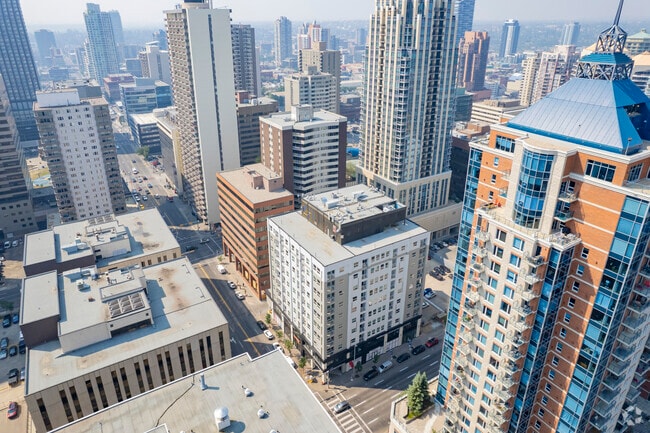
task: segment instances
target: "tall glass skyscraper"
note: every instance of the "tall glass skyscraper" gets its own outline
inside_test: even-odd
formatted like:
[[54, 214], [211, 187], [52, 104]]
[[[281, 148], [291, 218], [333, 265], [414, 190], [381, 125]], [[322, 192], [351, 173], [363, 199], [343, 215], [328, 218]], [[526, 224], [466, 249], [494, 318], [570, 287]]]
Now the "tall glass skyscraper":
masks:
[[454, 5], [454, 13], [456, 17], [457, 28], [456, 39], [457, 44], [467, 31], [471, 31], [473, 26], [473, 20], [475, 5], [475, 0], [455, 0]]
[[32, 109], [36, 91], [40, 89], [37, 72], [29, 42], [19, 0], [0, 0], [0, 74], [4, 79], [11, 107], [21, 141], [27, 141], [38, 140], [39, 136]]
[[520, 28], [518, 20], [510, 19], [504, 23], [501, 36], [501, 43], [499, 53], [500, 58], [516, 54], [517, 50], [518, 40]]
[[[101, 12], [99, 4], [88, 3], [86, 12], [84, 12], [84, 17], [88, 38], [88, 65], [90, 77], [96, 80], [101, 87], [103, 83], [102, 79], [110, 74], [119, 73], [119, 57], [115, 37], [115, 31], [111, 14], [117, 14], [117, 11], [105, 12]], [[121, 22], [118, 27], [121, 29]]]
[[442, 1], [422, 0], [378, 0], [370, 21], [362, 109], [362, 132], [360, 160], [357, 177], [359, 182], [379, 189], [407, 206], [409, 215], [419, 214], [444, 206], [447, 202], [451, 172], [449, 164], [455, 73], [455, 38], [453, 8], [453, 0]]
[[283, 16], [275, 20], [274, 35], [274, 53], [276, 66], [281, 67], [285, 59], [292, 57], [292, 22], [287, 18]]
[[629, 80], [633, 62], [624, 52], [626, 34], [618, 25], [620, 6], [614, 25], [599, 36], [595, 52], [579, 60], [576, 77], [506, 123], [493, 125], [489, 139], [471, 143], [459, 241], [436, 399], [445, 406], [445, 433], [538, 432], [581, 433], [615, 431], [625, 401], [631, 406], [639, 395], [637, 376], [649, 371], [650, 345], [646, 344], [650, 330], [650, 177], [650, 100]]

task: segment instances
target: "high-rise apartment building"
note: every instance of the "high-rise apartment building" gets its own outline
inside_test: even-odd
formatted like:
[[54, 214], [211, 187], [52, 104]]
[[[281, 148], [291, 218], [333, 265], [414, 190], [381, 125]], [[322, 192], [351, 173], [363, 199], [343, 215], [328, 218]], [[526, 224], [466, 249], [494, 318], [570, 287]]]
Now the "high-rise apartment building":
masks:
[[158, 43], [158, 46], [160, 50], [167, 51], [168, 49], [167, 32], [163, 29], [159, 29], [152, 34], [153, 40]]
[[[304, 49], [299, 51], [298, 65], [300, 72], [307, 73], [310, 66], [315, 66], [318, 72], [330, 74], [336, 79], [335, 97], [336, 101], [340, 101], [340, 85], [341, 63], [341, 53], [337, 50], [327, 50], [327, 42], [317, 41], [312, 43], [310, 49]], [[338, 112], [338, 105], [336, 112]]]
[[230, 18], [230, 10], [225, 8], [212, 9], [208, 0], [198, 1], [184, 1], [178, 9], [167, 11], [166, 15], [174, 100], [179, 137], [182, 165], [183, 199], [189, 202], [195, 213], [206, 223], [213, 224], [219, 222], [216, 181], [216, 172], [240, 167], [238, 144]]
[[473, 20], [475, 5], [475, 0], [454, 0], [454, 14], [456, 18], [457, 35], [456, 39], [457, 43], [464, 37], [465, 33], [473, 30]]
[[290, 20], [283, 16], [275, 20], [274, 35], [274, 49], [275, 63], [277, 67], [282, 67], [285, 60], [292, 57], [292, 24]]
[[328, 73], [322, 73], [318, 71], [318, 66], [308, 66], [305, 72], [299, 72], [284, 76], [285, 96], [285, 106], [288, 110], [295, 105], [304, 105], [308, 104], [317, 109], [338, 113], [340, 103], [338, 97], [339, 82], [336, 77]]
[[39, 58], [43, 65], [51, 65], [51, 59], [52, 55], [51, 50], [53, 48], [57, 48], [57, 46], [54, 34], [51, 30], [41, 29], [34, 32], [35, 41], [38, 49], [39, 54]]
[[[84, 13], [85, 24], [88, 37], [87, 51], [88, 61], [88, 67], [90, 78], [95, 79], [98, 83], [102, 83], [103, 78], [111, 74], [119, 73], [119, 65], [120, 57], [118, 52], [114, 26], [112, 20], [112, 12], [101, 12], [99, 4], [87, 3], [87, 9]], [[121, 22], [119, 26], [121, 29]]]
[[14, 118], [11, 112], [11, 106], [3, 80], [0, 75], [0, 128], [3, 132], [0, 136], [0, 182], [0, 229], [3, 235], [3, 240], [9, 234], [19, 235], [36, 229], [30, 193], [31, 183], [27, 170]]
[[244, 90], [254, 95], [259, 95], [260, 85], [260, 76], [255, 41], [255, 29], [248, 25], [240, 24], [234, 25], [231, 26], [235, 87], [236, 91]]
[[160, 48], [157, 42], [146, 43], [145, 50], [139, 53], [139, 58], [142, 65], [142, 76], [146, 78], [151, 78], [162, 81], [171, 85], [171, 72], [169, 56], [169, 52]]
[[278, 111], [278, 106], [277, 101], [267, 97], [257, 98], [251, 98], [247, 92], [237, 92], [236, 96], [237, 104], [237, 115], [239, 143], [240, 162], [242, 166], [253, 164], [260, 161], [261, 150], [260, 131], [260, 117], [265, 116]]
[[0, 41], [0, 74], [3, 78], [11, 105], [12, 112], [21, 142], [38, 140], [38, 133], [32, 109], [36, 91], [40, 89], [36, 67], [30, 46], [19, 0], [0, 0]]
[[503, 26], [501, 36], [501, 41], [499, 53], [499, 57], [502, 58], [513, 55], [517, 53], [517, 49], [520, 26], [518, 20], [510, 19], [506, 20]]
[[378, 188], [405, 205], [408, 215], [420, 214], [445, 205], [448, 198], [450, 173], [449, 162], [455, 88], [455, 41], [453, 11], [453, 1], [399, 0], [381, 0], [376, 2], [376, 7], [371, 19], [365, 71], [364, 96], [362, 103], [362, 120], [361, 151], [357, 177], [359, 182]]
[[258, 299], [265, 300], [270, 286], [267, 218], [294, 211], [294, 195], [283, 187], [281, 176], [259, 163], [229, 171], [218, 173], [217, 177], [224, 257], [235, 265], [237, 271]]
[[260, 119], [261, 160], [264, 165], [281, 176], [284, 187], [296, 195], [298, 199], [310, 194], [317, 194], [345, 186], [347, 135], [347, 119], [334, 113], [322, 110], [315, 110], [311, 105], [297, 105], [292, 107], [290, 112], [272, 114]]
[[576, 51], [576, 47], [572, 45], [565, 45], [561, 46], [555, 46], [552, 52], [540, 52], [523, 60], [523, 79], [521, 80], [520, 101], [521, 105], [528, 106], [536, 102], [545, 96], [558, 88], [570, 79], [579, 56]]
[[458, 59], [458, 66], [457, 83], [458, 87], [463, 87], [469, 92], [483, 90], [484, 86], [489, 46], [490, 39], [487, 32], [467, 31], [461, 39], [459, 44]]
[[600, 35], [595, 51], [578, 62], [576, 77], [508, 122], [492, 126], [489, 141], [471, 144], [463, 214], [436, 399], [446, 405], [445, 432], [592, 432], [613, 433], [624, 402], [635, 398], [631, 385], [649, 333], [650, 281], [649, 277], [650, 201], [647, 172], [650, 167], [650, 100], [629, 79], [633, 61], [624, 53], [625, 33], [618, 27], [619, 12], [613, 26]]
[[349, 363], [364, 362], [417, 336], [420, 324], [424, 269], [428, 248], [428, 231], [407, 219], [404, 205], [373, 188], [362, 184], [308, 197], [302, 201], [302, 210], [267, 219], [271, 283], [269, 300], [273, 315], [284, 331], [286, 336], [296, 343], [297, 348], [307, 354], [322, 372], [341, 366], [347, 370]]
[[577, 22], [572, 22], [564, 25], [563, 31], [559, 45], [570, 45], [577, 46], [581, 25]]
[[634, 34], [627, 37], [626, 47], [629, 55], [634, 56], [638, 55], [650, 50], [650, 34], [644, 28], [639, 32]]
[[33, 107], [40, 135], [40, 152], [48, 165], [60, 215], [64, 222], [101, 216], [114, 213], [118, 214], [126, 211], [125, 197], [117, 157], [108, 102], [103, 98], [99, 87], [82, 86], [75, 88], [69, 88], [37, 93], [37, 100]]

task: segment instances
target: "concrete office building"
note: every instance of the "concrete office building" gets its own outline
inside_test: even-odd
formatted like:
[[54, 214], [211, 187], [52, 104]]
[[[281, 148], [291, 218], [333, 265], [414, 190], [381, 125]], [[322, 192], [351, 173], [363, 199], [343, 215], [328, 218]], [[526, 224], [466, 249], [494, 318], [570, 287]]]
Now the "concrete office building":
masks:
[[239, 143], [240, 162], [243, 166], [253, 164], [260, 161], [261, 156], [260, 123], [259, 118], [278, 111], [277, 101], [270, 98], [251, 98], [248, 92], [237, 92], [236, 96], [237, 104], [237, 112]]
[[520, 26], [518, 20], [510, 19], [506, 20], [503, 26], [501, 36], [501, 41], [499, 53], [499, 57], [503, 58], [517, 54], [517, 49]]
[[33, 103], [36, 99], [35, 94], [40, 88], [38, 76], [25, 25], [19, 0], [0, 0], [0, 29], [0, 68], [0, 74], [3, 78], [11, 105], [13, 115], [21, 142], [30, 142], [38, 140], [38, 132], [32, 110]]
[[183, 165], [180, 142], [180, 132], [177, 123], [177, 115], [175, 107], [168, 107], [157, 112], [156, 120], [159, 132], [162, 161], [162, 168], [167, 179], [167, 183], [181, 195], [183, 192], [183, 182], [181, 177]]
[[54, 271], [26, 278], [23, 282], [20, 327], [29, 349], [26, 365], [25, 402], [37, 432], [44, 432], [82, 418], [143, 393], [231, 358], [228, 323], [187, 258], [180, 258], [143, 269], [139, 267], [116, 269], [100, 275], [95, 267], [74, 269], [59, 275]]
[[336, 113], [339, 111], [339, 83], [336, 77], [331, 74], [318, 72], [318, 66], [308, 66], [305, 72], [294, 73], [284, 77], [285, 95], [285, 106], [287, 110], [294, 105], [311, 105], [316, 109], [320, 109]]
[[382, 192], [364, 185], [350, 187], [310, 197], [302, 201], [302, 210], [268, 219], [271, 278], [270, 305], [274, 316], [288, 337], [324, 372], [338, 367], [347, 368], [349, 362], [364, 362], [419, 335], [424, 272], [429, 236], [426, 230], [407, 219], [405, 207]]
[[31, 197], [31, 180], [28, 173], [15, 121], [12, 114], [10, 101], [1, 75], [0, 77], [0, 132], [0, 169], [0, 231], [3, 239], [7, 239], [8, 235], [17, 235], [36, 230], [36, 224], [33, 211]]
[[274, 27], [274, 54], [276, 67], [283, 67], [286, 59], [292, 58], [292, 24], [290, 20], [283, 16], [275, 20]]
[[145, 50], [140, 52], [138, 56], [141, 62], [142, 74], [143, 77], [151, 78], [171, 85], [171, 73], [169, 57], [169, 52], [160, 48], [157, 42], [146, 43]]
[[284, 187], [296, 195], [298, 200], [307, 195], [316, 194], [343, 187], [345, 182], [347, 135], [347, 121], [345, 117], [322, 110], [315, 110], [310, 105], [292, 107], [291, 112], [277, 113], [260, 119], [261, 160], [264, 165], [281, 176]]
[[110, 113], [107, 101], [102, 97], [98, 86], [80, 86], [75, 88], [68, 88], [37, 93], [37, 100], [33, 107], [39, 131], [41, 155], [48, 165], [60, 215], [64, 222], [86, 219], [109, 214], [126, 212], [126, 205], [112, 128]]
[[457, 87], [463, 87], [468, 92], [483, 90], [485, 86], [485, 79], [490, 39], [487, 32], [483, 32], [467, 31], [460, 40], [459, 46], [458, 59]]
[[555, 46], [552, 52], [539, 52], [532, 56], [526, 58], [523, 62], [523, 76], [520, 93], [520, 104], [523, 106], [528, 106], [536, 102], [545, 96], [558, 88], [570, 79], [576, 64], [579, 58], [579, 53], [576, 52], [575, 46], [567, 45], [569, 46]]
[[559, 45], [570, 45], [577, 46], [579, 37], [580, 29], [580, 24], [577, 22], [572, 22], [564, 25], [563, 31]]
[[172, 99], [171, 86], [167, 83], [149, 78], [141, 78], [135, 77], [133, 83], [127, 83], [119, 85], [120, 96], [132, 134], [135, 138], [136, 133], [134, 120], [131, 117], [136, 114], [151, 113], [156, 109], [168, 107], [172, 105]]
[[222, 237], [224, 256], [235, 264], [235, 268], [258, 299], [265, 300], [270, 286], [268, 241], [267, 240], [267, 218], [294, 211], [294, 195], [283, 187], [281, 177], [261, 164], [254, 164], [234, 170], [218, 173], [217, 178], [221, 216]]
[[648, 242], [650, 234], [650, 198], [647, 175], [650, 164], [650, 100], [629, 79], [633, 61], [624, 53], [625, 32], [618, 26], [620, 7], [613, 26], [599, 36], [595, 52], [579, 60], [576, 77], [504, 124], [492, 125], [489, 140], [471, 143], [463, 213], [436, 399], [446, 405], [445, 432], [611, 432], [624, 430], [617, 422], [625, 401], [633, 402], [639, 392], [631, 386], [650, 331], [649, 310]]
[[375, 10], [370, 20], [370, 31], [367, 52], [362, 110], [360, 156], [357, 177], [358, 182], [378, 188], [405, 205], [409, 216], [420, 214], [445, 206], [448, 201], [450, 172], [449, 161], [455, 87], [455, 32], [453, 14], [453, 1], [432, 2], [419, 0], [377, 1]]
[[115, 102], [120, 101], [121, 97], [120, 90], [120, 86], [124, 84], [130, 84], [135, 82], [135, 78], [132, 74], [128, 73], [120, 73], [116, 74], [110, 74], [102, 79], [99, 84], [103, 84], [103, 91], [109, 101], [114, 103]]
[[158, 127], [158, 117], [165, 114], [155, 109], [154, 112], [149, 113], [133, 114], [129, 116], [129, 122], [131, 129], [133, 139], [138, 147], [148, 147], [150, 155], [159, 155], [161, 152], [161, 146], [160, 135]]
[[475, 0], [454, 0], [454, 14], [456, 18], [456, 25], [457, 29], [456, 42], [457, 44], [464, 37], [465, 33], [473, 30], [473, 19], [475, 7]]
[[[215, 411], [226, 407], [227, 417], [219, 418], [222, 428], [232, 432], [244, 424], [246, 432], [265, 433], [272, 430], [284, 433], [318, 432], [323, 433], [341, 433], [328, 413], [307, 387], [300, 376], [289, 364], [281, 351], [276, 350], [253, 359], [246, 353], [234, 357], [201, 371], [201, 379], [195, 376], [189, 376], [118, 404], [84, 419], [76, 421], [53, 431], [57, 433], [86, 433], [101, 426], [102, 433], [143, 432], [151, 428], [151, 420], [159, 419], [159, 425], [155, 433], [188, 431], [203, 432], [216, 431], [215, 420]], [[205, 391], [199, 384], [199, 380], [203, 380], [206, 386]], [[258, 416], [260, 408], [264, 411], [265, 417]]]
[[118, 52], [117, 44], [112, 16], [112, 12], [101, 12], [99, 4], [87, 3], [87, 9], [84, 13], [84, 19], [88, 38], [87, 51], [89, 77], [102, 84], [104, 78], [111, 74], [115, 74], [119, 73], [120, 56]]
[[56, 40], [53, 32], [49, 30], [43, 29], [34, 32], [34, 36], [37, 47], [39, 54], [39, 58], [43, 66], [47, 65], [51, 65], [52, 55], [51, 50], [57, 48]]
[[[317, 42], [312, 42], [311, 48], [300, 50], [298, 60], [299, 70], [304, 73], [308, 73], [311, 66], [315, 66], [318, 72], [330, 74], [336, 79], [335, 97], [337, 101], [340, 101], [340, 85], [341, 63], [341, 52], [337, 50], [328, 50], [326, 42], [319, 41]], [[336, 113], [339, 113], [339, 107], [337, 107]]]
[[174, 100], [179, 135], [180, 153], [183, 162], [181, 174], [183, 199], [189, 203], [196, 215], [206, 223], [212, 225], [219, 222], [219, 217], [215, 176], [217, 172], [236, 168], [240, 166], [238, 146], [237, 118], [236, 113], [233, 64], [229, 9], [212, 9], [208, 0], [198, 1], [185, 1], [175, 10], [166, 11]]
[[177, 258], [181, 256], [180, 247], [156, 208], [117, 216], [107, 215], [82, 221], [57, 225], [45, 230], [27, 235], [25, 239], [23, 266], [26, 275], [31, 276], [54, 270], [59, 274], [72, 269], [95, 266], [99, 272], [137, 265], [143, 268]]
[[639, 32], [628, 36], [626, 42], [627, 53], [631, 56], [635, 56], [643, 53], [650, 50], [650, 33], [647, 32], [646, 29], [643, 29]]
[[260, 82], [259, 63], [257, 57], [255, 39], [255, 29], [249, 25], [239, 24], [231, 26], [235, 90], [238, 91], [243, 90], [255, 95], [260, 95], [261, 81]]
[[521, 106], [519, 100], [515, 99], [502, 99], [500, 100], [486, 100], [473, 103], [471, 107], [471, 116], [470, 120], [473, 122], [483, 122], [488, 124], [501, 123], [504, 116], [512, 116], [522, 111], [525, 107]]

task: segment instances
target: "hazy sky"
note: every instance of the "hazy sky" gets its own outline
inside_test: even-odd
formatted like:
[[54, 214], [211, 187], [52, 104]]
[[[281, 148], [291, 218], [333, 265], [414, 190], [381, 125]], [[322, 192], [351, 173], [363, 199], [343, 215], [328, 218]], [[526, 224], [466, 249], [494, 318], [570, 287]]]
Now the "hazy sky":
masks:
[[[316, 20], [321, 21], [360, 19], [364, 20], [369, 19], [375, 0], [213, 0], [213, 6], [229, 6], [232, 10], [233, 22], [271, 21], [277, 17], [283, 15], [297, 22]], [[514, 18], [521, 21], [544, 20], [573, 21], [608, 21], [613, 19], [619, 0], [476, 0], [475, 20], [481, 21]], [[29, 27], [43, 27], [64, 25], [83, 26], [83, 13], [87, 0], [21, 0], [25, 20]], [[120, 12], [124, 27], [141, 27], [164, 26], [162, 10], [172, 9], [180, 0], [95, 0], [103, 10], [115, 9]], [[647, 21], [650, 29], [650, 3], [646, 0], [626, 0], [621, 21]]]

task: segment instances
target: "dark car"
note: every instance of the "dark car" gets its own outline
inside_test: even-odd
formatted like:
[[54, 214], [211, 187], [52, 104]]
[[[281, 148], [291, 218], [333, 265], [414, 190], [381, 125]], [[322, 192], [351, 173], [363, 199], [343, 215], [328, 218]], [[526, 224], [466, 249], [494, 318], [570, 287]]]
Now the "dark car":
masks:
[[4, 338], [0, 339], [0, 349], [6, 349], [8, 346], [9, 341], [7, 337], [2, 337]]
[[8, 314], [3, 317], [3, 321], [2, 323], [4, 328], [10, 327], [12, 322], [11, 321], [11, 315]]
[[267, 329], [267, 327], [263, 321], [259, 320], [256, 322], [258, 327], [263, 331]]
[[18, 404], [15, 402], [10, 402], [8, 408], [7, 413], [7, 417], [8, 419], [12, 419], [16, 417], [18, 413]]
[[425, 343], [425, 346], [430, 348], [438, 344], [439, 342], [439, 341], [436, 337], [428, 339]]
[[398, 356], [397, 355], [396, 361], [397, 363], [401, 363], [411, 358], [409, 353], [403, 353]]
[[18, 349], [20, 354], [25, 354], [26, 352], [26, 347], [25, 342], [21, 340], [20, 342], [19, 340]]
[[420, 345], [413, 347], [411, 350], [411, 354], [413, 355], [417, 355], [425, 351], [426, 349], [424, 345]]
[[14, 324], [18, 324], [19, 322], [19, 315], [18, 313], [14, 313], [12, 317], [12, 323]]
[[435, 278], [440, 281], [444, 281], [444, 279], [441, 275], [437, 274], [433, 276], [435, 277], [433, 278]]
[[189, 245], [185, 247], [185, 252], [191, 252], [196, 250], [198, 248], [194, 245]]
[[8, 352], [10, 357], [16, 356], [18, 353], [18, 347], [15, 345], [11, 345], [13, 346], [9, 347], [9, 352]]
[[363, 375], [363, 379], [364, 381], [368, 381], [379, 375], [379, 372], [376, 366], [373, 366], [370, 370]]
[[351, 408], [349, 407], [351, 407], [348, 401], [342, 401], [335, 405], [335, 406], [333, 410], [336, 414], [340, 413]]
[[440, 265], [440, 267], [445, 273], [449, 273], [452, 271], [449, 268], [444, 265]]

